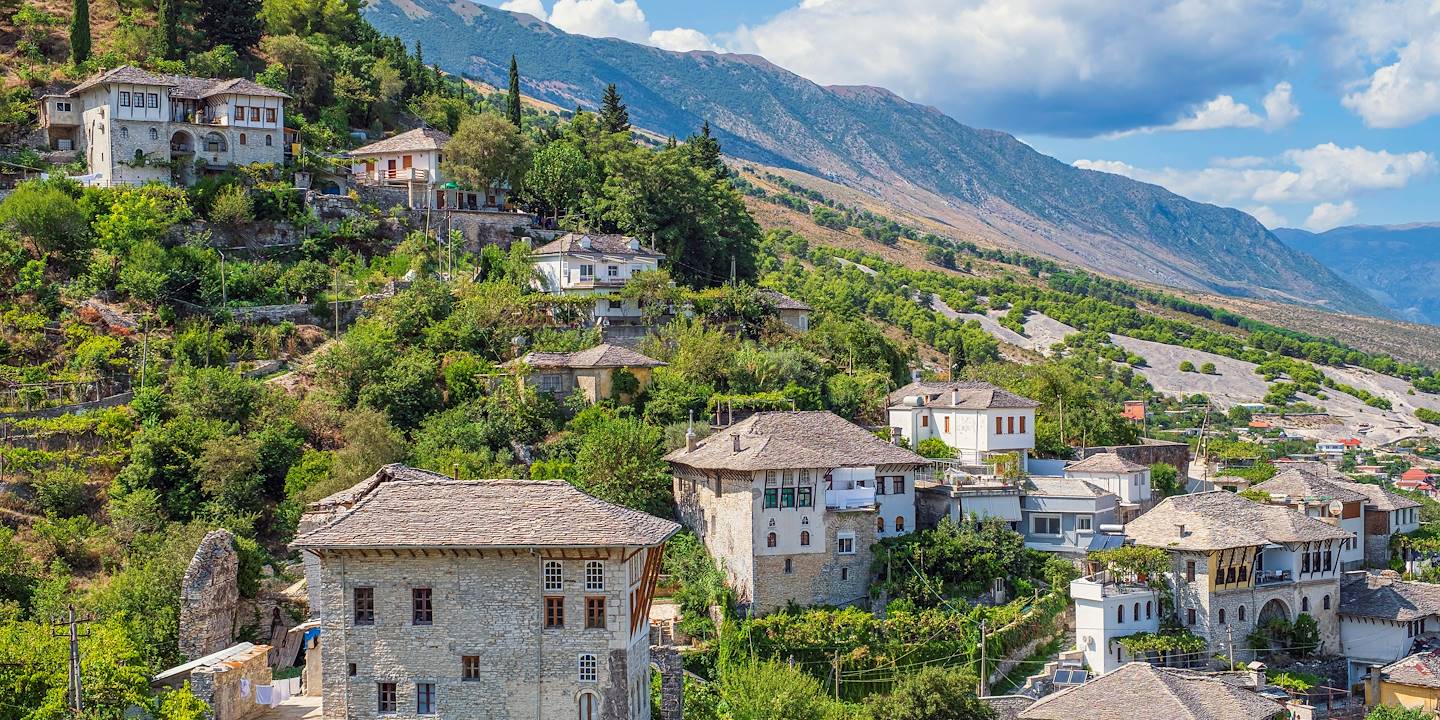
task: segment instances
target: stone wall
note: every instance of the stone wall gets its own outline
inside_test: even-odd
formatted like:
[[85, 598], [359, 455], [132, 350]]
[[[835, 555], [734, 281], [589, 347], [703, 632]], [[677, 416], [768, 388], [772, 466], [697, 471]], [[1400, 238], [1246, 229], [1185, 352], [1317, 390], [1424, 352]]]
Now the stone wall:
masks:
[[1084, 449], [1084, 458], [1095, 454], [1110, 452], [1132, 462], [1148, 466], [1158, 463], [1166, 463], [1180, 470], [1183, 475], [1187, 470], [1190, 460], [1190, 453], [1188, 444], [1142, 438], [1142, 444], [1132, 445], [1093, 447]]
[[[542, 720], [575, 716], [580, 695], [592, 692], [603, 720], [644, 720], [649, 718], [648, 688], [649, 656], [648, 633], [643, 629], [632, 642], [626, 608], [626, 569], [618, 549], [607, 552], [605, 592], [584, 591], [584, 559], [564, 559], [564, 591], [543, 591], [541, 556], [522, 551], [500, 555], [496, 553], [408, 554], [329, 555], [319, 566], [322, 599], [324, 717], [360, 719], [377, 717], [377, 682], [395, 682], [398, 717], [415, 716], [417, 682], [435, 683], [438, 718], [496, 718]], [[374, 588], [375, 624], [354, 626], [351, 599], [355, 587]], [[434, 617], [432, 625], [413, 625], [411, 589], [419, 587], [431, 588]], [[557, 595], [565, 597], [565, 628], [542, 629], [543, 597]], [[606, 597], [606, 629], [584, 629], [584, 597]], [[580, 682], [577, 663], [581, 653], [595, 655], [599, 670], [599, 682]], [[479, 656], [480, 678], [462, 680], [462, 656]], [[644, 697], [635, 699], [636, 713], [631, 714], [631, 687], [644, 682]]]
[[[847, 511], [825, 513], [825, 545], [822, 552], [785, 555], [759, 555], [754, 558], [754, 598], [752, 609], [757, 615], [783, 608], [792, 600], [802, 605], [867, 605], [871, 565], [874, 559], [872, 547], [876, 542], [875, 515], [874, 511]], [[855, 533], [854, 554], [837, 553], [837, 537], [840, 532]], [[785, 560], [791, 560], [791, 573], [785, 573]]]
[[192, 692], [211, 707], [211, 720], [250, 720], [264, 714], [269, 708], [254, 701], [257, 686], [272, 684], [272, 673], [268, 660], [270, 646], [258, 645], [244, 653], [233, 656], [218, 664], [194, 669], [189, 673]]
[[[1308, 599], [1308, 612], [1317, 622], [1321, 640], [1321, 652], [1339, 652], [1339, 624], [1337, 612], [1339, 601], [1339, 578], [1333, 577], [1215, 592], [1209, 592], [1208, 556], [1204, 554], [1172, 553], [1175, 560], [1172, 587], [1176, 587], [1175, 604], [1179, 622], [1186, 626], [1187, 608], [1197, 609], [1197, 623], [1188, 630], [1207, 639], [1212, 651], [1222, 652], [1233, 641], [1236, 647], [1246, 647], [1245, 637], [1255, 628], [1262, 610], [1272, 600], [1278, 600], [1285, 605], [1288, 620], [1293, 622], [1302, 611], [1303, 600]], [[1194, 560], [1196, 564], [1195, 581], [1185, 581], [1185, 560]], [[1220, 610], [1225, 613], [1225, 623], [1220, 622]], [[1330, 609], [1325, 609], [1325, 598], [1328, 594]], [[1240, 609], [1244, 607], [1244, 619], [1240, 619]]]
[[238, 580], [238, 556], [234, 548], [234, 537], [228, 530], [218, 529], [207, 533], [192, 558], [181, 584], [178, 636], [179, 650], [187, 659], [192, 660], [231, 647], [239, 599]]
[[748, 605], [754, 598], [755, 566], [752, 525], [752, 513], [754, 502], [753, 481], [748, 473], [713, 480], [702, 473], [678, 467], [673, 485], [681, 522], [696, 533], [727, 578], [727, 583], [735, 592], [740, 605]]

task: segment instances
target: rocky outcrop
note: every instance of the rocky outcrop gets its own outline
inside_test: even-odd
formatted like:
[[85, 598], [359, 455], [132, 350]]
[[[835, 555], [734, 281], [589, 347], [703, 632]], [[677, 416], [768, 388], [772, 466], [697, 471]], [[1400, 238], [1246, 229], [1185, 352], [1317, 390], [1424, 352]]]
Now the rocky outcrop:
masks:
[[179, 651], [191, 661], [231, 646], [239, 598], [238, 578], [239, 560], [234, 544], [235, 537], [227, 530], [218, 529], [207, 533], [193, 556], [182, 581], [178, 639]]

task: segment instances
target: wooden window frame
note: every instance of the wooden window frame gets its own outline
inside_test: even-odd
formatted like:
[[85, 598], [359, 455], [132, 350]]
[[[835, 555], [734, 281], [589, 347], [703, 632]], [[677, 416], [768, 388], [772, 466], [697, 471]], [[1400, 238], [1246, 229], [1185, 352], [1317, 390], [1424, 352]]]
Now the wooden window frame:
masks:
[[461, 677], [462, 681], [471, 682], [480, 680], [481, 669], [480, 658], [478, 655], [466, 655], [461, 657], [462, 672]]
[[604, 563], [600, 561], [588, 561], [585, 566], [585, 590], [588, 592], [604, 592], [606, 588]]
[[543, 624], [545, 629], [563, 629], [565, 625], [565, 609], [563, 596], [546, 596], [543, 600]]
[[352, 626], [371, 626], [375, 624], [376, 617], [373, 587], [353, 587], [352, 592]]
[[377, 682], [377, 714], [393, 714], [398, 712], [398, 688], [397, 683], [390, 681]]
[[437, 714], [436, 707], [436, 684], [429, 682], [416, 682], [416, 715], [433, 715]]
[[602, 596], [586, 596], [585, 601], [585, 629], [598, 629], [602, 630], [607, 628], [606, 605], [606, 598]]

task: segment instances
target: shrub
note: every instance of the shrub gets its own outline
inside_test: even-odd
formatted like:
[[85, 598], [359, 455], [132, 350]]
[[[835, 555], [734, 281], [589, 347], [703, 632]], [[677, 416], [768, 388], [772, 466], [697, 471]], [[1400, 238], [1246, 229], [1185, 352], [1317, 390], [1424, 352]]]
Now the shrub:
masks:
[[1204, 374], [1211, 375], [1217, 374], [1217, 370], [1216, 365], [1212, 362], [1206, 362], [1201, 365], [1199, 371]]
[[1194, 364], [1190, 361], [1186, 360], [1179, 363], [1178, 369], [1182, 372], [1195, 372], [1196, 368]]
[[919, 442], [916, 447], [916, 452], [925, 457], [935, 459], [948, 459], [956, 457], [956, 451], [939, 438], [928, 438]]
[[69, 517], [82, 512], [86, 499], [86, 475], [81, 471], [72, 467], [59, 467], [45, 472], [37, 477], [34, 484], [38, 501], [47, 514], [60, 517]]
[[1440, 425], [1440, 412], [1435, 411], [1427, 408], [1420, 407], [1415, 409], [1415, 416], [1424, 423], [1435, 425]]
[[249, 192], [246, 188], [237, 183], [228, 185], [218, 193], [211, 205], [209, 212], [209, 217], [211, 221], [221, 225], [236, 227], [251, 223], [254, 219], [254, 204]]

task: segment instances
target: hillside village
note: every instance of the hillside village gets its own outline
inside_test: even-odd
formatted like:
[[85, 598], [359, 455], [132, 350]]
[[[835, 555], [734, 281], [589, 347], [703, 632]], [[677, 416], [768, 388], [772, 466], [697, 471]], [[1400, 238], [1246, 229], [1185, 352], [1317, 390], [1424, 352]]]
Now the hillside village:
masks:
[[18, 37], [0, 119], [0, 720], [78, 717], [234, 720], [405, 717], [617, 720], [1235, 718], [1425, 718], [1440, 709], [1440, 385], [1436, 368], [1019, 251], [976, 245], [727, 156], [707, 122], [683, 140], [636, 128], [615, 85], [594, 105], [566, 111], [521, 95], [524, 67], [509, 57], [511, 84], [501, 91], [426, 64], [423, 47], [379, 34], [354, 6], [269, 0], [216, 9], [209, 0], [116, 11], [79, 0], [65, 9], [27, 1], [3, 31]]

